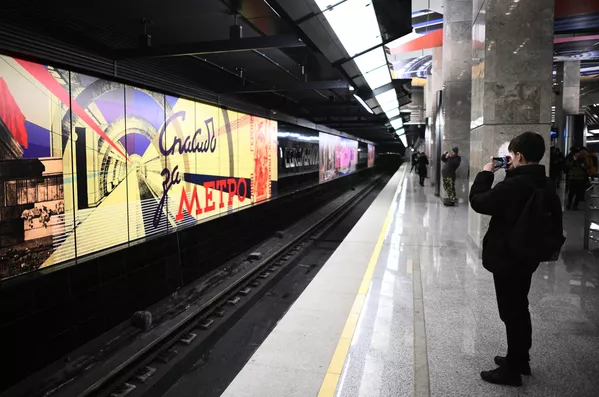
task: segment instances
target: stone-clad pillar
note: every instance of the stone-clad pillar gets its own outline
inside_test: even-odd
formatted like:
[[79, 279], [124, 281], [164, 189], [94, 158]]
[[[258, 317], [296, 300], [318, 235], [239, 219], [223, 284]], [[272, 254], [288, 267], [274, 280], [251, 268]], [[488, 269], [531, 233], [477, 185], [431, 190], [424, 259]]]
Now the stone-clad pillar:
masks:
[[[470, 137], [471, 90], [472, 54], [472, 20], [473, 0], [444, 0], [444, 31], [443, 54], [443, 105], [444, 123], [442, 141], [442, 152], [449, 151], [454, 147], [458, 147], [462, 162], [457, 173], [456, 190], [459, 201], [463, 203], [467, 202], [469, 165]], [[446, 197], [445, 192], [441, 189], [442, 198]]]
[[566, 116], [580, 113], [580, 60], [577, 61], [571, 61], [561, 62], [556, 65], [556, 81], [559, 93], [556, 97], [555, 110], [555, 123], [558, 129], [558, 137], [557, 142], [562, 151], [567, 151], [572, 145], [567, 143], [564, 135]]
[[436, 164], [439, 160], [436, 156], [436, 135], [435, 124], [437, 109], [437, 92], [442, 90], [443, 84], [442, 65], [443, 47], [437, 47], [432, 49], [432, 64], [431, 73], [427, 78], [427, 91], [426, 116], [430, 118], [430, 124], [427, 129], [428, 133], [427, 139], [429, 147], [429, 179], [432, 186], [433, 186], [437, 183]]
[[[474, 61], [472, 68], [472, 126], [470, 148], [471, 183], [491, 156], [506, 155], [509, 141], [522, 132], [531, 131], [542, 134], [547, 144], [547, 153], [542, 162], [547, 166], [549, 154], [552, 90], [554, 0], [528, 0], [524, 1], [502, 0], [474, 0], [474, 15], [472, 53]], [[488, 226], [488, 217], [476, 214], [470, 208], [469, 219], [469, 234], [475, 243], [480, 244]], [[504, 176], [503, 170], [496, 173], [496, 181]]]

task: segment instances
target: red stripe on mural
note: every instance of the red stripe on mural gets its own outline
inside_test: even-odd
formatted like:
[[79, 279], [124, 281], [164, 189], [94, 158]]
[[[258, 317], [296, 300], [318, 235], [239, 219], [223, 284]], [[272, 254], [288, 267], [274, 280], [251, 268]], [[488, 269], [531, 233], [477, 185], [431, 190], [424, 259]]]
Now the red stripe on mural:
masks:
[[591, 35], [589, 36], [578, 36], [568, 37], [556, 38], [554, 42], [556, 44], [569, 42], [573, 42], [591, 40], [599, 40], [599, 35]]
[[440, 29], [424, 35], [406, 43], [400, 45], [391, 49], [392, 53], [405, 52], [409, 52], [438, 47], [443, 45], [443, 29]]
[[43, 65], [37, 64], [22, 60], [16, 59], [17, 62], [42, 84], [48, 89], [64, 104], [71, 107], [71, 110], [82, 120], [88, 125], [122, 156], [130, 161], [130, 160], [125, 154], [106, 134], [100, 127], [85, 111], [76, 101], [73, 97], [72, 99], [66, 89], [57, 82]]

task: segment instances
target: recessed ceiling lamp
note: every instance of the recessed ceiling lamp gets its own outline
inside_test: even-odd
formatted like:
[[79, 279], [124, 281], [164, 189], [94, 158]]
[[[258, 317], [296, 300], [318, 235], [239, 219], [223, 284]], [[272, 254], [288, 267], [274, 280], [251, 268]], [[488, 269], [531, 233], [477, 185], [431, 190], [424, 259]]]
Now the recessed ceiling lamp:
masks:
[[407, 148], [408, 147], [407, 142], [407, 140], [405, 134], [404, 135], [400, 135], [399, 137], [403, 145], [403, 146]]
[[375, 96], [376, 99], [379, 104], [385, 104], [392, 101], [397, 98], [395, 91], [396, 90], [392, 88], [380, 94]]
[[360, 71], [364, 74], [373, 70], [387, 65], [387, 59], [383, 49], [380, 47], [372, 50], [353, 59]]
[[391, 119], [395, 117], [399, 116], [400, 113], [399, 108], [395, 108], [386, 112], [385, 112], [388, 119]]
[[398, 130], [403, 128], [403, 123], [401, 119], [396, 119], [391, 122], [392, 126], [395, 130]]
[[385, 65], [378, 68], [367, 73], [363, 74], [363, 76], [372, 91], [376, 90], [376, 89], [385, 85], [391, 83], [391, 79], [389, 69], [386, 65]]
[[340, 3], [340, 0], [316, 0], [316, 3], [348, 53], [352, 57], [360, 53], [376, 46], [382, 44], [382, 40], [380, 30], [373, 5], [371, 0], [350, 0]]

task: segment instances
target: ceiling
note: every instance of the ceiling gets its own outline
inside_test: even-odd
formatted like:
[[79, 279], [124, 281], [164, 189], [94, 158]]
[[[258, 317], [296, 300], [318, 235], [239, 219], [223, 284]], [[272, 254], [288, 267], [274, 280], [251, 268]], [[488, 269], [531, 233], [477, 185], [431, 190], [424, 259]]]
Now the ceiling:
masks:
[[[196, 86], [218, 94], [215, 99], [228, 98], [228, 103], [247, 104], [270, 112], [274, 119], [283, 113], [378, 143], [393, 143], [393, 136], [389, 133], [385, 113], [370, 114], [357, 102], [349, 88], [350, 83], [367, 98], [373, 95], [358, 82], [359, 73], [351, 69], [351, 62], [333, 65], [326, 53], [332, 50], [343, 55], [342, 48], [331, 29], [310, 30], [310, 25], [323, 20], [322, 15], [314, 15], [314, 0], [172, 0], [167, 3], [156, 0], [103, 0], [101, 9], [33, 1], [0, 6], [0, 22], [6, 33], [13, 28], [22, 34], [29, 33], [33, 41], [55, 40], [51, 43], [64, 43], [78, 53], [63, 61], [67, 65], [76, 64], [85, 69], [86, 57], [97, 59], [117, 76], [125, 79], [136, 70], [139, 82], [145, 72], [149, 86], [154, 86], [161, 76], [166, 80], [176, 77], [181, 79], [177, 86], [173, 84], [172, 93], [183, 95], [184, 87]], [[378, 21], [385, 40], [392, 40], [404, 34], [410, 19], [410, 0], [374, 0]], [[48, 50], [38, 54], [35, 43], [28, 43], [28, 55], [50, 62], [63, 59]], [[288, 12], [290, 3], [295, 5], [294, 11], [300, 12], [299, 2], [313, 8], [311, 13], [292, 18]], [[409, 99], [409, 86], [406, 81], [396, 82], [398, 95]], [[17, 38], [9, 48], [0, 38], [0, 50], [21, 52]], [[237, 31], [241, 29], [242, 41], [232, 41]]]

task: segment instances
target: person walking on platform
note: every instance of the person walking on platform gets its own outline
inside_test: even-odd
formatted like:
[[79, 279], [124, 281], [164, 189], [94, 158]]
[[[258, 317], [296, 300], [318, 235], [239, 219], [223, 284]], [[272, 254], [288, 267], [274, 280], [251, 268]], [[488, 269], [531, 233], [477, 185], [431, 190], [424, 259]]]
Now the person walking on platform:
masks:
[[456, 195], [455, 185], [456, 175], [457, 170], [460, 165], [461, 161], [461, 157], [458, 155], [459, 151], [458, 147], [454, 147], [450, 152], [446, 152], [443, 154], [441, 159], [444, 164], [442, 171], [443, 183], [444, 189], [448, 196], [448, 200], [444, 202], [444, 206], [454, 206], [457, 200]]
[[564, 168], [566, 187], [565, 191], [568, 192], [569, 190], [569, 173], [570, 167], [574, 159], [574, 154], [579, 151], [579, 149], [575, 147], [571, 147], [570, 150], [569, 154], [565, 157], [564, 162]]
[[[493, 276], [500, 319], [505, 323], [507, 336], [507, 355], [493, 358], [499, 368], [481, 372], [481, 379], [491, 383], [516, 386], [522, 385], [521, 375], [531, 375], [529, 351], [532, 343], [532, 326], [528, 298], [532, 277], [541, 262], [556, 260], [564, 242], [561, 203], [552, 180], [546, 177], [545, 167], [539, 164], [546, 150], [543, 136], [532, 132], [525, 132], [512, 140], [509, 145], [511, 157], [507, 162], [491, 160], [476, 177], [470, 191], [470, 203], [473, 210], [478, 213], [491, 216], [489, 227], [483, 241], [482, 264]], [[507, 163], [506, 179], [493, 187], [494, 175], [501, 163]]]
[[578, 210], [579, 203], [584, 200], [585, 190], [588, 185], [589, 179], [587, 160], [580, 150], [576, 150], [574, 153], [574, 157], [569, 168], [569, 187], [567, 209]]
[[553, 147], [552, 146], [550, 154], [550, 176], [552, 180], [556, 183], [556, 188], [560, 188], [564, 166], [564, 157], [559, 148]]
[[417, 168], [419, 156], [419, 152], [414, 152], [411, 159], [412, 160], [410, 173], [411, 172], [413, 172], [416, 170], [417, 172]]
[[421, 153], [419, 158], [417, 162], [418, 166], [419, 182], [421, 186], [424, 186], [424, 182], [427, 177], [427, 171], [429, 163], [429, 161], [425, 153]]

